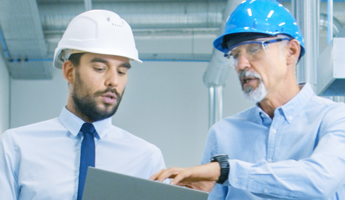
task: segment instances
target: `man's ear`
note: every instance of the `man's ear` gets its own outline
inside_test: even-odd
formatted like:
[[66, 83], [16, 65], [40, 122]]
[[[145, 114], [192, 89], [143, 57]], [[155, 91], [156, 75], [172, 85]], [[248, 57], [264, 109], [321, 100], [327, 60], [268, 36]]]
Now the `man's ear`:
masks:
[[63, 63], [62, 68], [64, 78], [68, 81], [69, 84], [74, 84], [75, 76], [75, 68], [73, 64], [70, 60], [67, 60]]
[[295, 65], [297, 62], [299, 58], [301, 51], [301, 47], [299, 43], [296, 39], [292, 39], [292, 40], [288, 42], [287, 47], [288, 48], [287, 63], [288, 67], [290, 65]]

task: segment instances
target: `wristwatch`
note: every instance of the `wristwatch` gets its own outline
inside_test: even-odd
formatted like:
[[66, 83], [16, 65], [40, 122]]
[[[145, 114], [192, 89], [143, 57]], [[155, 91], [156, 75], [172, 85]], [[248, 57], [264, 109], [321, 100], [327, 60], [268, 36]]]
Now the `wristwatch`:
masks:
[[228, 163], [229, 156], [225, 154], [219, 154], [221, 155], [216, 155], [211, 158], [211, 162], [218, 162], [220, 164], [221, 172], [219, 178], [216, 182], [220, 184], [223, 184], [228, 178], [230, 169], [229, 162]]

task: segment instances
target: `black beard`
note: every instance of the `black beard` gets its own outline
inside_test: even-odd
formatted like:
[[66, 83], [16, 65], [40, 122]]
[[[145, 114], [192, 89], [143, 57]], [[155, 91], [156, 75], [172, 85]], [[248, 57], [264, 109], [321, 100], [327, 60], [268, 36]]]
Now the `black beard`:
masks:
[[[99, 121], [108, 118], [112, 116], [116, 113], [118, 107], [122, 99], [122, 96], [124, 92], [123, 92], [121, 96], [114, 88], [109, 88], [104, 91], [99, 91], [94, 94], [95, 95], [90, 95], [88, 94], [84, 96], [79, 95], [83, 89], [83, 83], [80, 79], [79, 74], [78, 72], [76, 75], [76, 81], [73, 89], [72, 96], [73, 101], [74, 101], [76, 112], [79, 113], [84, 116], [91, 122]], [[115, 94], [116, 96], [116, 103], [112, 109], [106, 112], [106, 108], [110, 106], [112, 106], [108, 104], [105, 104], [105, 109], [103, 110], [97, 107], [96, 100], [95, 102], [96, 97], [100, 96], [106, 93], [111, 92]]]

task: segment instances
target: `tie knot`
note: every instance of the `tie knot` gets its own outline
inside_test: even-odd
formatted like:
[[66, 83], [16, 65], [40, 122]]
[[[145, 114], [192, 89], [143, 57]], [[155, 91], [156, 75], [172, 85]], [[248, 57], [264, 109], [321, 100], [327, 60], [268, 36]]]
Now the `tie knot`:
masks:
[[87, 133], [92, 133], [90, 134], [94, 135], [95, 129], [93, 125], [94, 124], [88, 123], [84, 123], [82, 126], [80, 131], [85, 135]]

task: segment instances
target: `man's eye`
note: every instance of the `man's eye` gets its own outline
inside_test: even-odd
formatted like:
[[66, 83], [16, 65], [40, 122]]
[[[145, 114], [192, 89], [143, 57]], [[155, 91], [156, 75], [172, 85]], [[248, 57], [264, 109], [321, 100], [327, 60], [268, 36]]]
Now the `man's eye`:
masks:
[[125, 70], [118, 70], [118, 74], [123, 75], [124, 75], [128, 72]]
[[232, 52], [231, 51], [230, 56], [234, 58], [232, 59], [238, 59], [239, 55], [239, 53], [237, 52]]
[[254, 45], [249, 45], [247, 51], [248, 53], [253, 54], [259, 51], [260, 51], [261, 47], [261, 44], [252, 44]]
[[97, 67], [94, 68], [94, 69], [99, 72], [101, 72], [105, 70], [105, 68]]

